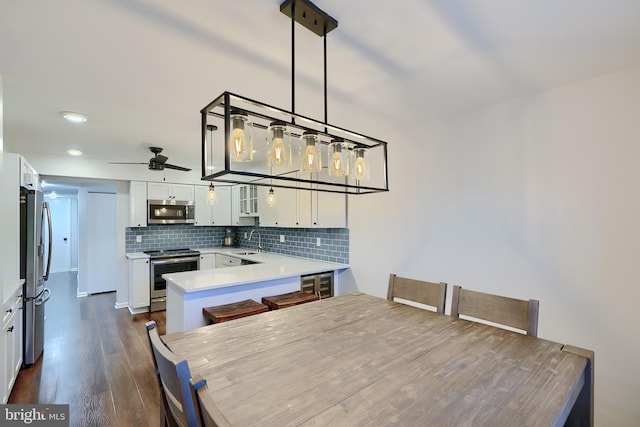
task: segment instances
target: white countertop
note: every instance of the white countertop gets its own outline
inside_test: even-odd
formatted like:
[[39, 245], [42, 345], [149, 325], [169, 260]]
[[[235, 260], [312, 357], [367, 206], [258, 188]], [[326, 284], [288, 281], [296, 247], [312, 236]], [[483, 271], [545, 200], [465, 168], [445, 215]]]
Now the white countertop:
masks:
[[134, 253], [127, 253], [125, 254], [127, 258], [131, 260], [136, 259], [142, 259], [149, 258], [149, 255], [144, 253], [145, 252], [136, 252]]
[[265, 252], [257, 253], [250, 255], [240, 255], [241, 252], [256, 252], [252, 249], [221, 247], [219, 248], [193, 248], [203, 253], [218, 253], [258, 262], [259, 264], [246, 265], [166, 274], [162, 276], [167, 282], [168, 286], [172, 286], [185, 293], [191, 293], [213, 289], [278, 279], [335, 270], [349, 269], [349, 265], [308, 259]]

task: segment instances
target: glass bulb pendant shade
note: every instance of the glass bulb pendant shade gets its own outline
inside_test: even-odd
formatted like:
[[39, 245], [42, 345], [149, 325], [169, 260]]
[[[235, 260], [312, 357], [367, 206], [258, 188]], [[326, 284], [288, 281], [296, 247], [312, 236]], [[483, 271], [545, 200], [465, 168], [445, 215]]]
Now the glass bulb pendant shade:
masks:
[[230, 145], [230, 154], [231, 160], [239, 162], [253, 161], [252, 130], [252, 125], [246, 113], [239, 110], [231, 111], [230, 118], [231, 122]]
[[206, 173], [209, 174], [213, 173], [215, 170], [213, 151], [214, 142], [213, 135], [213, 131], [217, 130], [217, 126], [210, 124], [206, 124], [207, 133], [207, 139], [205, 142], [204, 158], [205, 162]]
[[218, 200], [218, 197], [213, 184], [210, 184], [207, 196], [207, 200], [209, 204], [217, 204]]
[[270, 188], [266, 198], [267, 205], [271, 207], [275, 206], [276, 202], [276, 196], [274, 192], [273, 188]]
[[334, 139], [329, 145], [329, 155], [328, 176], [339, 176], [348, 175], [350, 167], [349, 162], [348, 147], [343, 139]]
[[353, 173], [356, 179], [361, 180], [370, 178], [369, 170], [369, 166], [367, 161], [366, 156], [367, 149], [363, 148], [355, 148], [354, 150], [355, 160], [353, 169]]
[[302, 147], [300, 172], [318, 173], [322, 169], [322, 165], [320, 149], [318, 142], [318, 136], [316, 132], [310, 131], [305, 131], [301, 137]]
[[292, 163], [291, 146], [286, 124], [283, 122], [275, 121], [277, 122], [272, 122], [268, 128], [268, 143], [269, 147], [268, 164], [271, 167], [286, 167], [291, 166]]

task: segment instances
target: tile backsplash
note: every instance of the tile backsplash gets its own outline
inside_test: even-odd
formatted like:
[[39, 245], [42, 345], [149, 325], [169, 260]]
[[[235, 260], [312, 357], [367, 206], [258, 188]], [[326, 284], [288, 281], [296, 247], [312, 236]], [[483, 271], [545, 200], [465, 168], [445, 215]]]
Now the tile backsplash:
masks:
[[[345, 228], [331, 229], [316, 229], [257, 227], [198, 227], [191, 225], [151, 225], [146, 227], [131, 227], [126, 229], [125, 236], [125, 253], [140, 252], [147, 250], [189, 248], [203, 248], [220, 247], [227, 228], [231, 229], [235, 234], [238, 242], [238, 246], [255, 249], [258, 244], [257, 231], [251, 241], [244, 238], [254, 229], [258, 230], [264, 251], [320, 260], [347, 264], [349, 260], [349, 230]], [[141, 236], [141, 243], [136, 242], [136, 236]], [[280, 236], [284, 236], [284, 242], [280, 242]], [[320, 246], [316, 245], [320, 238]]]

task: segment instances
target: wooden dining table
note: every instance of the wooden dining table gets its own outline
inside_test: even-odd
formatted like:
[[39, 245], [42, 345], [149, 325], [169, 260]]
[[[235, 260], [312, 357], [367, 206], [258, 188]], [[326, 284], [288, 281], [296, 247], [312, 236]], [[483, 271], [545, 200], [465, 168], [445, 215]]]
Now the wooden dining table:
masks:
[[179, 359], [187, 359], [192, 375], [201, 375], [208, 381], [208, 392], [216, 406], [234, 426], [551, 426], [572, 425], [593, 425], [593, 356], [589, 351], [414, 307], [365, 294], [355, 293], [164, 336], [163, 340]]

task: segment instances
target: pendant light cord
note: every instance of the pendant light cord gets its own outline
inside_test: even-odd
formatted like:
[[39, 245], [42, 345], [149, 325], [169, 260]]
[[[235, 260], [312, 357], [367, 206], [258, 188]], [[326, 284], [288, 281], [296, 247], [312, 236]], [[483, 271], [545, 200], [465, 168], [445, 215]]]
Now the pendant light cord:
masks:
[[291, 59], [292, 66], [291, 67], [291, 83], [292, 81], [291, 91], [292, 101], [291, 99], [292, 117], [292, 124], [295, 124], [295, 7], [296, 3], [294, 0], [291, 5], [291, 50], [292, 54]]
[[327, 97], [327, 28], [325, 23], [323, 30], [323, 48], [324, 70], [324, 113], [325, 133], [327, 133], [328, 116]]

